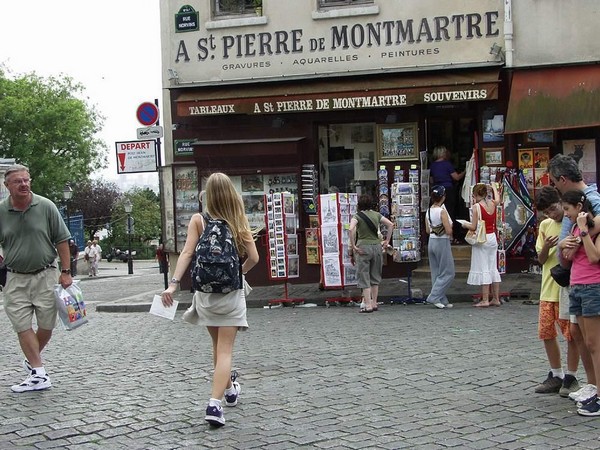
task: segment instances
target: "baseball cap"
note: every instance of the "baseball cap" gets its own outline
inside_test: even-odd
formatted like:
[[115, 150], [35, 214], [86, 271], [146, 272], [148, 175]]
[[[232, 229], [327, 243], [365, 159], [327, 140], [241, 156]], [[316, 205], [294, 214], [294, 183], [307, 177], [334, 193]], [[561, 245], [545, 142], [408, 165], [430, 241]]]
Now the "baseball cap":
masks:
[[440, 185], [437, 185], [432, 188], [432, 196], [434, 196], [440, 198], [444, 196], [445, 194], [445, 187]]

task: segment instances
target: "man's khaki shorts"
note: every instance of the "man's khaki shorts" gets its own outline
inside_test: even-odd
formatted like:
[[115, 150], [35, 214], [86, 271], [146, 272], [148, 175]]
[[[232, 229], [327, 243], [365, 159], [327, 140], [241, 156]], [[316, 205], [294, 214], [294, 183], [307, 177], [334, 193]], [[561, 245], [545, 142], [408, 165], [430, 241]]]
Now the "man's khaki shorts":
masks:
[[57, 313], [56, 302], [53, 290], [55, 285], [58, 281], [58, 268], [49, 268], [37, 274], [33, 275], [8, 272], [6, 285], [4, 289], [4, 308], [14, 330], [19, 333], [32, 328], [32, 318], [35, 311], [38, 329], [52, 330], [56, 326]]

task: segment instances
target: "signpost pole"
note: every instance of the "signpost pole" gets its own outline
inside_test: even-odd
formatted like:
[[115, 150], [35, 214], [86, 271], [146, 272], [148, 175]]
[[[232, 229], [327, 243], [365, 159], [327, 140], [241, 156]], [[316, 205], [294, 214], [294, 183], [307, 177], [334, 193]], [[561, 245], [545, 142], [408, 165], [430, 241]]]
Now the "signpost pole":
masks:
[[[160, 169], [162, 165], [161, 150], [161, 139], [157, 137], [156, 141], [157, 157], [157, 164], [159, 171], [159, 178], [161, 173]], [[164, 289], [167, 289], [169, 285], [169, 278], [168, 263], [163, 272]], [[161, 202], [163, 201], [162, 194], [162, 179], [159, 183], [159, 198]], [[164, 227], [161, 227], [161, 242], [165, 243]], [[154, 102], [158, 110], [159, 103], [158, 99], [155, 99]], [[160, 119], [157, 119], [156, 125], [160, 127]], [[166, 252], [166, 250], [163, 243], [163, 252]], [[164, 216], [161, 221], [164, 226]], [[164, 208], [161, 208], [161, 211], [164, 211]]]

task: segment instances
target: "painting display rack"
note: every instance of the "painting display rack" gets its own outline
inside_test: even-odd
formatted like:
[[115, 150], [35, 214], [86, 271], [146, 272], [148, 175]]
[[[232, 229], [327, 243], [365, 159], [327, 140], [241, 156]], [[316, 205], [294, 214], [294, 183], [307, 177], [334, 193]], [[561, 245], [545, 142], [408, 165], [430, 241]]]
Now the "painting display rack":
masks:
[[290, 298], [288, 294], [289, 294], [288, 289], [288, 285], [287, 280], [284, 284], [284, 297], [277, 299], [272, 299], [268, 301], [268, 305], [269, 309], [274, 305], [281, 304], [290, 304], [293, 306], [300, 304], [304, 304], [305, 300], [304, 298]]

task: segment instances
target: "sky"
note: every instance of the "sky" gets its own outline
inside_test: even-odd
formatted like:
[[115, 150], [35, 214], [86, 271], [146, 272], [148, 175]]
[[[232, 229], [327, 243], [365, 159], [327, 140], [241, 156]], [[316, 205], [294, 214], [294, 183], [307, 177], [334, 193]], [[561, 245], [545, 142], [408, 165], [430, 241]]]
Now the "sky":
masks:
[[103, 130], [98, 135], [108, 146], [108, 168], [100, 171], [98, 175], [108, 181], [115, 181], [124, 189], [135, 185], [158, 185], [157, 173], [148, 173], [121, 175], [117, 174], [115, 141], [137, 140], [136, 129], [143, 126], [136, 120], [136, 110], [141, 103], [158, 98], [162, 106], [159, 0], [107, 0], [100, 2], [93, 2], [77, 0], [29, 0], [25, 2], [15, 1], [2, 2], [0, 17], [0, 64], [14, 74], [34, 72], [43, 77], [66, 74], [84, 86], [88, 103], [94, 105], [105, 118]]

